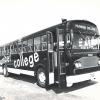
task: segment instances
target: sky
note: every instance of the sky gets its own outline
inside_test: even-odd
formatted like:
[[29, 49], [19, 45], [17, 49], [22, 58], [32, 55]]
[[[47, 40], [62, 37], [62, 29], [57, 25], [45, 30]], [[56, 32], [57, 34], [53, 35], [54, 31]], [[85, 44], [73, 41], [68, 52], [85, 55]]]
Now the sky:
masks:
[[8, 43], [17, 39], [19, 39], [30, 34], [46, 28], [57, 24], [60, 23], [61, 23], [61, 19], [64, 18], [68, 20], [75, 19], [89, 20], [97, 25], [99, 32], [100, 30], [100, 0], [0, 0], [0, 45], [2, 45], [6, 43]]

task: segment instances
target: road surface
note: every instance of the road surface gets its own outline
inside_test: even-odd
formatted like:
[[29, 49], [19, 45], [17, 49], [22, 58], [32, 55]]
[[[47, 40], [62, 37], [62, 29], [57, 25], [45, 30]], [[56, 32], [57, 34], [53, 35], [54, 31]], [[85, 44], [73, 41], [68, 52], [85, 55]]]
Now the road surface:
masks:
[[40, 86], [37, 86], [34, 78], [32, 77], [27, 76], [23, 75], [20, 76], [11, 74], [10, 77], [5, 77], [2, 75], [2, 71], [0, 69], [0, 100], [99, 100], [100, 98], [100, 80], [99, 75], [100, 77], [100, 72], [97, 72], [96, 75], [97, 79], [95, 81], [89, 82], [84, 82], [76, 84], [75, 83], [72, 87], [68, 88], [60, 89], [56, 86], [54, 86], [54, 85], [50, 87], [51, 88], [47, 90], [39, 87]]

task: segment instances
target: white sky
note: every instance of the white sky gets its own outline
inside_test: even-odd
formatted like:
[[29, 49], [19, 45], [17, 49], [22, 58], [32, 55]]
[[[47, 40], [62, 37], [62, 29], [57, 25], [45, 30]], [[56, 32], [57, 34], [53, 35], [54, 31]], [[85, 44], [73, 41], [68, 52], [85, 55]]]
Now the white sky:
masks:
[[69, 20], [74, 19], [83, 19], [88, 20], [95, 23], [98, 27], [98, 28], [100, 32], [100, 0], [0, 0], [0, 45], [7, 43], [20, 38], [27, 35], [43, 29], [53, 25], [57, 24], [61, 22], [61, 18], [65, 18]]

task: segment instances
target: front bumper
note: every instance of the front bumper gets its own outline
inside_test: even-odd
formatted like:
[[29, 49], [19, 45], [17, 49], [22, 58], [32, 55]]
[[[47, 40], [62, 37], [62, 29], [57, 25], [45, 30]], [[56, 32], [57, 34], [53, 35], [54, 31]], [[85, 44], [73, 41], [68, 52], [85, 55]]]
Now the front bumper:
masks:
[[75, 72], [74, 70], [75, 74], [82, 74], [89, 73], [93, 72], [98, 71], [100, 70], [100, 66], [95, 66], [97, 67], [91, 67], [80, 69], [82, 68], [78, 69], [75, 69]]
[[88, 80], [94, 80], [95, 78], [95, 73], [88, 73], [84, 74], [76, 75], [70, 76], [66, 76], [66, 80], [67, 86], [68, 87], [72, 86], [74, 83], [82, 82]]

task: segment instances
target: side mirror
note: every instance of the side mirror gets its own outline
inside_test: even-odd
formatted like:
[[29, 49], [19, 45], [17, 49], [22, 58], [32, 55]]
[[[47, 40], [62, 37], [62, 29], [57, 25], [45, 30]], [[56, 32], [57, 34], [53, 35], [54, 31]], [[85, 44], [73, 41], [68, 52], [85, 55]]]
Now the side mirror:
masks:
[[70, 32], [71, 36], [71, 41], [73, 41], [73, 36], [74, 38], [73, 34], [74, 36], [72, 28]]
[[67, 43], [66, 46], [67, 49], [69, 49], [73, 46], [72, 45], [71, 43]]

